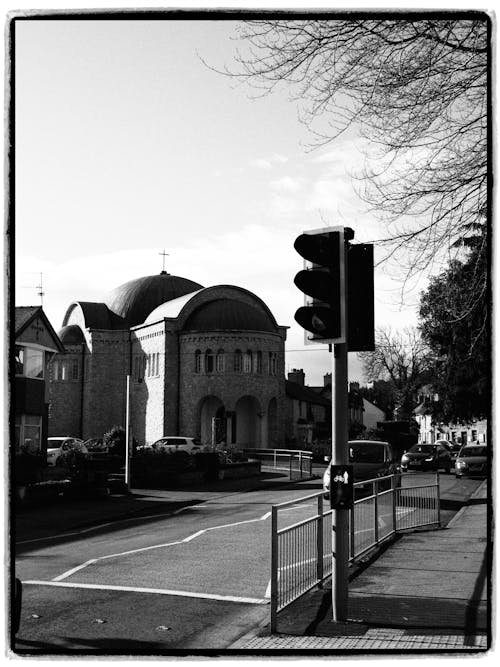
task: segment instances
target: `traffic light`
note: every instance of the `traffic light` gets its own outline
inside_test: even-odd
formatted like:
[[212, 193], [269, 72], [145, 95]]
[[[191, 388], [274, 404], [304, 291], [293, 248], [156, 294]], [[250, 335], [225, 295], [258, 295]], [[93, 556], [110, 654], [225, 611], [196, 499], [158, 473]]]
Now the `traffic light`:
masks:
[[306, 261], [306, 268], [298, 273], [294, 278], [295, 285], [309, 297], [306, 301], [306, 305], [298, 309], [295, 314], [295, 321], [311, 334], [307, 337], [309, 341], [339, 341], [342, 337], [344, 328], [341, 316], [341, 301], [343, 292], [344, 250], [344, 237], [343, 228], [335, 231], [325, 230], [316, 230], [310, 233], [302, 234], [295, 240], [294, 247], [297, 251]]

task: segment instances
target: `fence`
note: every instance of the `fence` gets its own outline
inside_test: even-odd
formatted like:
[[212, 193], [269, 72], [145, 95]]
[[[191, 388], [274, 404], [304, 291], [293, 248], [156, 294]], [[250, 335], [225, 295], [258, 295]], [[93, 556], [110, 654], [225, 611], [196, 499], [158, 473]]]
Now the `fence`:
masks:
[[[271, 633], [276, 630], [278, 612], [329, 577], [332, 571], [332, 512], [328, 501], [326, 509], [322, 493], [316, 493], [299, 499], [272, 506], [271, 603]], [[436, 473], [435, 484], [403, 486], [402, 481], [407, 476], [393, 475], [355, 483], [355, 495], [363, 495], [355, 500], [353, 509], [349, 513], [349, 561], [358, 558], [400, 531], [425, 526], [440, 524], [439, 492], [439, 477]], [[317, 507], [314, 514], [292, 525], [280, 527], [280, 514], [290, 508], [310, 505], [311, 499]]]
[[312, 476], [312, 452], [299, 450], [275, 449], [245, 449], [244, 453], [250, 457], [261, 461], [263, 466], [286, 472], [289, 474], [290, 479], [301, 479]]

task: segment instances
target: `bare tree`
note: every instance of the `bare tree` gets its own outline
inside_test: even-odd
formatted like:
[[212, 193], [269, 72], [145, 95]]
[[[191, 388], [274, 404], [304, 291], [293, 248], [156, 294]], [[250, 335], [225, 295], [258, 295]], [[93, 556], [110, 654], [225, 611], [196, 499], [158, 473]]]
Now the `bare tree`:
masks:
[[394, 332], [389, 328], [377, 328], [375, 335], [375, 351], [363, 352], [358, 354], [362, 361], [365, 378], [369, 381], [385, 380], [391, 383], [393, 389], [397, 418], [404, 419], [410, 418], [418, 388], [429, 381], [429, 373], [432, 366], [432, 356], [430, 350], [421, 338], [416, 328], [407, 328], [400, 332]]
[[486, 13], [454, 13], [445, 18], [423, 18], [418, 15], [392, 19], [351, 15], [347, 19], [315, 20], [280, 19], [248, 21], [238, 25], [239, 47], [236, 54], [237, 66], [226, 73], [247, 80], [264, 94], [287, 82], [292, 96], [299, 104], [302, 119], [312, 131], [319, 145], [331, 142], [349, 128], [355, 129], [365, 140], [366, 152], [364, 166], [357, 175], [360, 194], [386, 222], [387, 235], [378, 241], [387, 244], [387, 256], [405, 264], [407, 278], [429, 267], [436, 260], [456, 255], [464, 239], [485, 233], [488, 179], [487, 136], [489, 126], [488, 105], [488, 66], [490, 50], [490, 21]]

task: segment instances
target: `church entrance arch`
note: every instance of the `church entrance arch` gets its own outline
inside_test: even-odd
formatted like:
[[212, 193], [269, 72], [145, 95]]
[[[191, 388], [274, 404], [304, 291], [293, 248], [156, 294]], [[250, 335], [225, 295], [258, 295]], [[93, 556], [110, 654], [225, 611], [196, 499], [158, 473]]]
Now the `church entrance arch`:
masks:
[[263, 414], [258, 400], [252, 396], [244, 396], [238, 400], [235, 407], [236, 427], [236, 442], [239, 447], [258, 448], [262, 447], [261, 421]]
[[227, 426], [226, 413], [223, 402], [217, 396], [206, 396], [200, 403], [199, 415], [200, 425], [199, 429], [201, 442], [205, 445], [213, 446], [227, 442]]

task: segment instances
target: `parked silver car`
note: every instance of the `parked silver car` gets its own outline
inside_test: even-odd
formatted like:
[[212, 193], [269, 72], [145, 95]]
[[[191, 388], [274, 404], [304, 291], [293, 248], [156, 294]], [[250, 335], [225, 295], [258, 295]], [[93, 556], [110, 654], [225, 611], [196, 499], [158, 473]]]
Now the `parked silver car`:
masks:
[[464, 476], [486, 476], [488, 468], [487, 444], [470, 444], [462, 447], [456, 460], [455, 465], [455, 474], [457, 478]]

